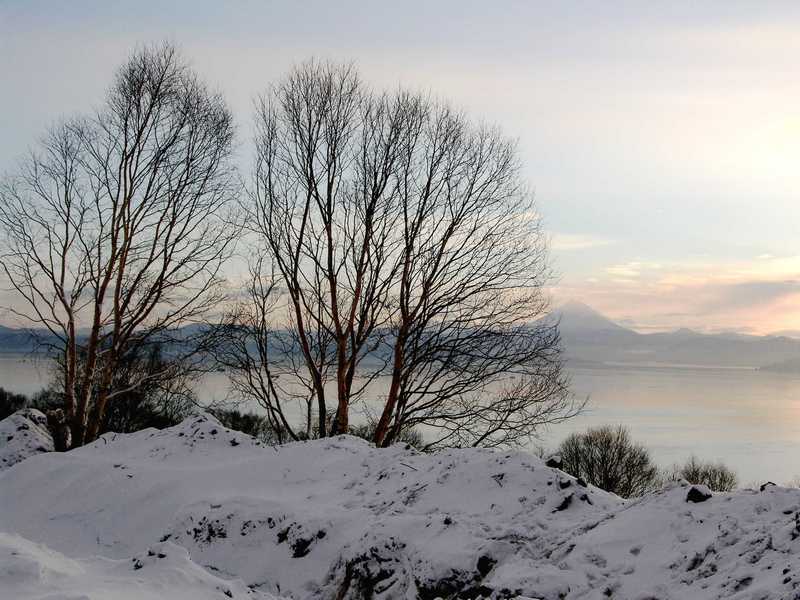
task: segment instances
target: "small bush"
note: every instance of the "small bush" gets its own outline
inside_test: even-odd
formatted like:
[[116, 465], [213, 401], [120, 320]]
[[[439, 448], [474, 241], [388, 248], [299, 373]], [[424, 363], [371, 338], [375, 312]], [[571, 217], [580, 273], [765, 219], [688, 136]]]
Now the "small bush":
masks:
[[23, 395], [14, 393], [4, 389], [5, 388], [0, 388], [0, 420], [9, 416], [15, 412], [28, 406], [28, 398]]
[[49, 411], [63, 408], [64, 404], [63, 395], [58, 392], [52, 387], [48, 387], [36, 392], [31, 398], [28, 405], [46, 414]]
[[[396, 439], [394, 443], [403, 443], [408, 444], [418, 449], [422, 449], [425, 446], [423, 436], [417, 431], [413, 429], [407, 429], [402, 431]], [[377, 423], [373, 422], [369, 422], [350, 427], [350, 435], [362, 438], [373, 443]]]
[[252, 412], [242, 412], [236, 409], [214, 409], [209, 411], [227, 428], [241, 432], [251, 436], [269, 445], [276, 445], [281, 443], [282, 438], [265, 417]]
[[[291, 441], [291, 437], [284, 431], [279, 430], [263, 416], [252, 412], [242, 412], [234, 408], [209, 410], [225, 427], [247, 434], [269, 445], [278, 445]], [[375, 430], [375, 423], [365, 423], [350, 427], [349, 434], [372, 442]], [[420, 433], [412, 429], [403, 432], [396, 442], [409, 444], [417, 448], [423, 448], [424, 441]], [[312, 433], [312, 438], [318, 438], [316, 428]], [[308, 439], [303, 434], [300, 439]]]
[[561, 457], [563, 470], [600, 488], [626, 498], [639, 496], [658, 487], [659, 481], [659, 471], [652, 461], [648, 450], [642, 445], [632, 441], [628, 430], [621, 426], [604, 426], [590, 429], [583, 433], [573, 433], [564, 440], [559, 447], [558, 453]]
[[193, 405], [188, 401], [183, 403], [170, 399], [147, 397], [139, 393], [133, 392], [119, 397], [108, 404], [101, 432], [131, 433], [149, 428], [163, 429], [177, 425], [190, 415]]
[[734, 471], [722, 463], [705, 462], [692, 455], [684, 464], [675, 466], [667, 472], [666, 479], [670, 481], [684, 479], [693, 484], [702, 484], [717, 492], [726, 492], [735, 489], [738, 484], [738, 477]]

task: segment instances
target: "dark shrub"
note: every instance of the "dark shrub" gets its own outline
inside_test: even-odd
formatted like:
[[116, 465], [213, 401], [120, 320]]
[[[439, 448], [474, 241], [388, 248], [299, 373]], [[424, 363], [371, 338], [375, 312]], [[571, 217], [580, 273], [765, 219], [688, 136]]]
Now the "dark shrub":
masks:
[[[233, 408], [217, 408], [209, 411], [226, 427], [249, 435], [269, 445], [277, 445], [292, 440], [285, 431], [278, 431], [275, 426], [264, 416], [251, 412], [243, 412]], [[375, 430], [375, 423], [370, 422], [350, 427], [350, 435], [364, 439], [372, 443]], [[423, 447], [424, 443], [422, 436], [416, 431], [412, 429], [403, 432], [396, 442], [409, 444], [417, 448]], [[314, 427], [312, 437], [318, 437], [318, 431]]]
[[675, 465], [666, 475], [666, 480], [673, 480], [684, 479], [693, 484], [701, 484], [716, 492], [726, 492], [735, 489], [738, 483], [738, 478], [735, 472], [721, 462], [716, 463], [703, 461], [692, 455], [683, 465]]
[[[402, 431], [395, 439], [395, 443], [400, 443], [409, 444], [418, 449], [422, 449], [425, 445], [422, 435], [417, 431], [413, 429], [407, 429]], [[377, 424], [373, 422], [369, 422], [358, 425], [351, 426], [349, 433], [354, 436], [362, 438], [370, 442], [374, 442], [374, 435]]]
[[648, 450], [642, 445], [632, 441], [628, 430], [621, 426], [603, 426], [589, 429], [583, 433], [573, 433], [562, 442], [558, 450], [562, 460], [563, 470], [600, 488], [626, 498], [639, 496], [658, 487], [659, 479], [658, 469], [652, 462]]
[[275, 445], [279, 443], [280, 437], [274, 428], [264, 416], [251, 412], [242, 412], [236, 409], [229, 408], [227, 409], [220, 408], [210, 410], [211, 414], [217, 418], [223, 425], [229, 429], [236, 430], [251, 436], [269, 445]]

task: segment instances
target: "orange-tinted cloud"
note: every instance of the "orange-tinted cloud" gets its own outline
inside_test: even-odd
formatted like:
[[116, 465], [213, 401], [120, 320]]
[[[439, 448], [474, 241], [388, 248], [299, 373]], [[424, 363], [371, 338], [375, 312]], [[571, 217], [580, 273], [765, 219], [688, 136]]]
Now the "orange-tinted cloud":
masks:
[[654, 262], [634, 261], [608, 266], [599, 277], [591, 277], [581, 281], [565, 280], [554, 291], [557, 299], [580, 298], [608, 316], [630, 324], [641, 330], [655, 330], [688, 327], [702, 331], [736, 330], [763, 334], [781, 330], [800, 329], [800, 257], [761, 257], [748, 262], [722, 264], [708, 263], [663, 264]]

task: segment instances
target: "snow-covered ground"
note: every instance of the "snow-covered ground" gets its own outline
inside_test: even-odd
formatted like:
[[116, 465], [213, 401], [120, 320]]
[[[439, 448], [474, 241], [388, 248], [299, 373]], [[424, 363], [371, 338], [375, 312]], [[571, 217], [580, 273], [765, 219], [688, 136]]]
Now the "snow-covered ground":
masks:
[[642, 499], [627, 501], [587, 485], [527, 454], [469, 449], [425, 455], [403, 445], [381, 450], [350, 436], [269, 448], [240, 433], [227, 430], [211, 417], [198, 416], [168, 430], [105, 436], [94, 444], [68, 453], [39, 453], [0, 473], [0, 555], [0, 598], [258, 598], [327, 599], [498, 598], [741, 599], [800, 599], [800, 490], [773, 487], [714, 495], [701, 502], [688, 502], [691, 486], [677, 484]]
[[227, 580], [214, 575], [191, 560], [186, 549], [169, 542], [154, 545], [146, 552], [127, 560], [115, 560], [99, 557], [73, 559], [16, 535], [0, 533], [0, 597], [10, 599], [87, 600], [214, 600], [227, 597], [255, 600], [275, 600], [274, 596], [251, 590], [240, 580]]

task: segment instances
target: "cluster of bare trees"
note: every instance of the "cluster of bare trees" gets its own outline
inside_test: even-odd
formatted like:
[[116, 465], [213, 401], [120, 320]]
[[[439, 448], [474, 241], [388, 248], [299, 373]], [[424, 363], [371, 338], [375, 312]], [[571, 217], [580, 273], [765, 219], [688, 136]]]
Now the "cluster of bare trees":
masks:
[[[3, 231], [2, 269], [21, 300], [11, 310], [51, 330], [63, 360], [64, 404], [76, 446], [94, 438], [108, 403], [115, 399], [114, 374], [126, 355], [157, 339], [162, 344], [178, 327], [205, 319], [213, 344], [175, 344], [185, 371], [203, 348], [225, 367], [238, 394], [262, 405], [279, 441], [348, 433], [355, 408], [372, 411], [375, 444], [388, 445], [412, 428], [421, 427], [430, 447], [471, 445], [494, 446], [520, 444], [542, 426], [573, 416], [580, 408], [569, 393], [563, 370], [556, 323], [546, 321], [548, 272], [545, 240], [530, 192], [522, 180], [516, 145], [494, 128], [475, 124], [446, 104], [409, 92], [376, 93], [363, 84], [353, 67], [311, 62], [296, 68], [258, 101], [254, 171], [248, 185], [237, 186], [231, 159], [234, 123], [222, 98], [205, 87], [170, 46], [138, 50], [119, 72], [103, 107], [91, 118], [68, 121], [52, 130], [18, 176], [6, 179], [0, 192], [0, 225]], [[222, 269], [238, 239], [250, 248], [249, 275], [237, 301], [226, 300], [221, 289]], [[234, 202], [243, 218], [233, 218]]]
[[[386, 378], [385, 393], [368, 403], [376, 407], [374, 443], [387, 446], [408, 428], [423, 426], [430, 445], [511, 445], [527, 439], [538, 427], [572, 416], [580, 408], [570, 397], [562, 370], [557, 327], [541, 319], [548, 311], [544, 287], [548, 279], [545, 242], [530, 192], [523, 183], [515, 144], [491, 127], [477, 126], [446, 104], [405, 92], [378, 94], [364, 86], [353, 67], [313, 62], [298, 67], [261, 99], [257, 116], [256, 165], [246, 204], [248, 229], [262, 252], [254, 263], [250, 303], [230, 316], [231, 331], [253, 334], [249, 343], [260, 349], [259, 361], [239, 370], [290, 439], [347, 432], [354, 404], [363, 400], [376, 376]], [[303, 410], [302, 430], [291, 427], [276, 376], [292, 380]], [[239, 336], [237, 357], [250, 361], [247, 340]]]

